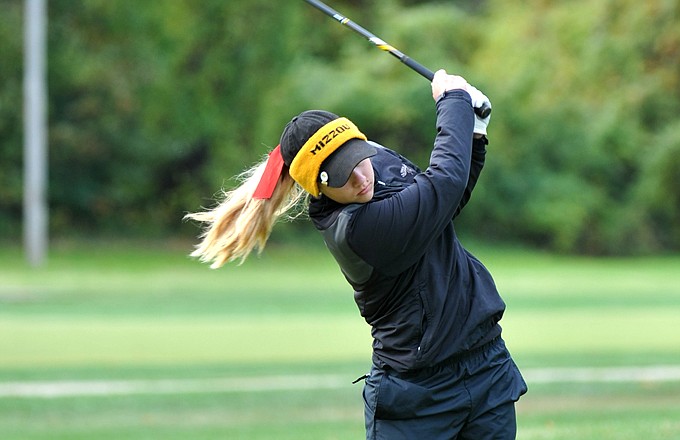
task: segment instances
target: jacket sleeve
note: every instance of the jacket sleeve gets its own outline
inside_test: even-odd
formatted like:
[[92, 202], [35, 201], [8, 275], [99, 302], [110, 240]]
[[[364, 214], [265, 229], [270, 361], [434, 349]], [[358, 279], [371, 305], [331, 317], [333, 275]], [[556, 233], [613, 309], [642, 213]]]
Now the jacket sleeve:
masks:
[[470, 175], [472, 148], [472, 132], [474, 124], [474, 116], [469, 95], [461, 90], [448, 91], [436, 104], [437, 112], [437, 133], [428, 168], [416, 176], [413, 183], [392, 197], [365, 204], [355, 211], [348, 225], [348, 243], [354, 252], [371, 266], [384, 273], [396, 275], [417, 262], [425, 252], [432, 241], [437, 239], [450, 222], [464, 198]]
[[469, 200], [473, 191], [485, 162], [486, 148], [488, 141], [486, 137], [483, 137], [478, 139], [473, 139], [471, 161], [470, 174], [467, 185], [462, 199], [454, 215], [454, 218], [460, 213]]

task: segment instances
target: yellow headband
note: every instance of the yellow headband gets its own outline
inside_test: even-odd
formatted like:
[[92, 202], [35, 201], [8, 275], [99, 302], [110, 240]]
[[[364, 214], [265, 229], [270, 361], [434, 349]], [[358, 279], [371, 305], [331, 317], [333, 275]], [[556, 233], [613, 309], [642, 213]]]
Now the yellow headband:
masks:
[[367, 140], [366, 136], [350, 121], [343, 117], [332, 121], [324, 125], [311, 136], [297, 153], [290, 166], [289, 173], [297, 183], [301, 185], [305, 190], [316, 197], [321, 194], [318, 183], [318, 177], [321, 164], [335, 151], [348, 140], [356, 138]]

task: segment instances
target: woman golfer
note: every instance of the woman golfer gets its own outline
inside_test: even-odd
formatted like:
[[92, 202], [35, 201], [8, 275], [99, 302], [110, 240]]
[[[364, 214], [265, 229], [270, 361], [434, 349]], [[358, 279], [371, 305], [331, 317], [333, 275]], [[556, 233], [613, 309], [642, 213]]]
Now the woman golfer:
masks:
[[225, 194], [224, 200], [215, 209], [186, 216], [207, 224], [201, 242], [193, 254], [217, 267], [228, 261], [246, 258], [253, 248], [262, 249], [277, 218], [308, 193], [310, 217], [352, 288], [359, 311], [373, 330], [373, 365], [364, 385], [366, 439], [407, 440], [456, 439], [514, 439], [516, 434], [515, 402], [526, 392], [526, 385], [502, 340], [499, 322], [506, 308], [487, 269], [459, 243], [453, 221], [469, 199], [484, 163], [487, 143], [486, 128], [489, 120], [476, 117], [472, 108], [489, 100], [462, 78], [439, 70], [432, 79], [432, 93], [436, 103], [437, 132], [428, 167], [424, 172], [395, 152], [370, 141], [350, 120], [322, 110], [305, 111], [291, 120], [284, 128], [279, 145], [266, 161], [248, 171], [241, 186]]

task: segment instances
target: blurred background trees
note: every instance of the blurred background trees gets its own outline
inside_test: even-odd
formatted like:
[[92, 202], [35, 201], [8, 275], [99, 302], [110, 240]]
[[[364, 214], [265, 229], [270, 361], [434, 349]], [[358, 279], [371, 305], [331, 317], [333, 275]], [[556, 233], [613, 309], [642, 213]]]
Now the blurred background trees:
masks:
[[[127, 0], [49, 0], [49, 184], [50, 230], [53, 237], [96, 235], [136, 237], [192, 237], [197, 228], [180, 220], [185, 213], [212, 204], [213, 195], [233, 177], [276, 146], [282, 127], [293, 115], [310, 108], [323, 108], [351, 118], [371, 138], [405, 154], [424, 167], [434, 138], [434, 110], [427, 81], [302, 1], [236, 0], [161, 0], [150, 2]], [[461, 220], [460, 229], [485, 239], [517, 241], [561, 252], [624, 254], [680, 250], [680, 0], [620, 0], [553, 2], [545, 0], [427, 1], [387, 0], [379, 2], [335, 0], [328, 3], [428, 67], [460, 73], [489, 96], [495, 108], [489, 129], [490, 144], [484, 176]], [[0, 239], [14, 240], [21, 236], [22, 159], [21, 106], [23, 1], [0, 0]]]

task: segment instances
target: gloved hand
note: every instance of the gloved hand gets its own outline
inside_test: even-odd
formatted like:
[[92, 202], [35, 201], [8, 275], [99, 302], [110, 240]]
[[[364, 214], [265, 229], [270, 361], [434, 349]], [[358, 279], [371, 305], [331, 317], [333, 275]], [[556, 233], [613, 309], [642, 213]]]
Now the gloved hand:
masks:
[[[468, 83], [466, 89], [470, 95], [473, 107], [477, 108], [481, 107], [484, 102], [486, 102], [490, 105], [489, 99], [483, 93], [473, 86]], [[475, 123], [473, 133], [481, 135], [487, 135], [487, 127], [489, 123], [491, 115], [487, 116], [488, 117], [482, 119], [475, 113]]]
[[431, 84], [433, 100], [438, 101], [443, 94], [447, 91], [457, 89], [466, 90], [469, 85], [465, 79], [457, 75], [449, 75], [443, 68], [434, 73], [433, 79]]

